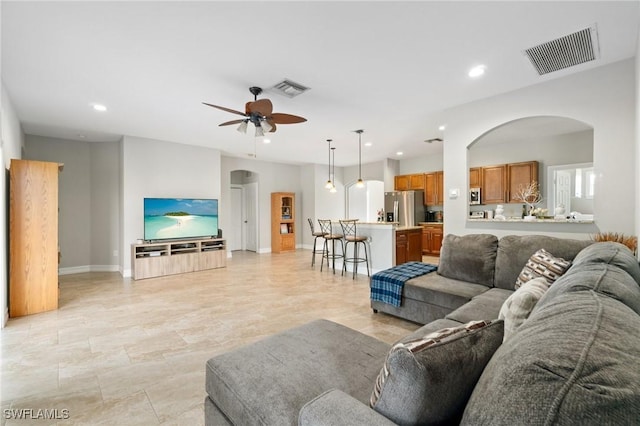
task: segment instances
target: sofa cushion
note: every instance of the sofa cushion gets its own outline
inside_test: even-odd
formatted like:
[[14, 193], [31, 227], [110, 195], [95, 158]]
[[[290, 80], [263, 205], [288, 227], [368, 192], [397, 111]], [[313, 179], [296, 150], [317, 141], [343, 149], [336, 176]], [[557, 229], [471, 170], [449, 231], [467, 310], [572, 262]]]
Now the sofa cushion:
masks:
[[487, 234], [473, 234], [460, 236], [449, 234], [444, 237], [440, 254], [440, 260], [437, 272], [442, 276], [459, 280], [483, 285], [491, 287], [494, 285], [494, 275], [496, 256], [498, 245], [498, 240], [496, 236]]
[[587, 264], [609, 264], [618, 266], [633, 277], [636, 282], [640, 284], [640, 266], [637, 260], [631, 251], [625, 246], [616, 242], [600, 242], [595, 243], [581, 251], [574, 259], [573, 264], [577, 266], [581, 266]]
[[517, 278], [528, 260], [537, 250], [543, 248], [555, 256], [571, 261], [584, 248], [593, 243], [594, 241], [565, 239], [541, 235], [526, 235], [522, 236], [512, 235], [502, 237], [499, 241], [495, 265], [495, 275], [494, 286], [500, 288], [514, 290]]
[[402, 341], [394, 345], [388, 354], [377, 380], [370, 404], [377, 411], [398, 424], [440, 424], [457, 422], [482, 370], [502, 341], [503, 331], [502, 320], [484, 322], [480, 321], [438, 331], [416, 339]]
[[515, 285], [516, 290], [522, 285], [530, 280], [540, 277], [544, 278], [550, 285], [568, 270], [571, 265], [571, 262], [559, 257], [555, 257], [544, 249], [539, 249], [528, 260], [517, 278]]
[[487, 291], [490, 287], [449, 278], [436, 274], [428, 274], [406, 281], [403, 291], [403, 297], [427, 302], [431, 304], [455, 309], [478, 295]]
[[513, 293], [513, 291], [503, 289], [493, 288], [475, 297], [470, 301], [445, 316], [446, 319], [464, 323], [476, 320], [488, 320], [497, 319], [501, 308], [506, 299]]
[[390, 345], [339, 324], [325, 320], [319, 320], [281, 332], [256, 342], [211, 358], [206, 364], [206, 390], [211, 400], [233, 424], [296, 425], [300, 408], [309, 401], [324, 392], [334, 388], [340, 389], [363, 403], [368, 403], [372, 385], [389, 350]]
[[470, 425], [486, 424], [495, 425], [507, 425], [520, 424], [524, 418], [530, 424], [636, 424], [640, 418], [640, 315], [613, 297], [593, 290], [598, 287], [622, 287], [605, 283], [611, 279], [628, 281], [623, 289], [637, 284], [628, 274], [622, 273], [614, 277], [608, 272], [621, 268], [602, 264], [601, 274], [585, 273], [565, 274], [548, 290], [521, 328], [498, 349], [482, 374], [466, 407], [461, 424]]
[[504, 320], [504, 341], [506, 341], [524, 322], [529, 316], [540, 299], [551, 286], [545, 278], [540, 277], [531, 280], [525, 283], [512, 294], [503, 304], [500, 310], [498, 318]]

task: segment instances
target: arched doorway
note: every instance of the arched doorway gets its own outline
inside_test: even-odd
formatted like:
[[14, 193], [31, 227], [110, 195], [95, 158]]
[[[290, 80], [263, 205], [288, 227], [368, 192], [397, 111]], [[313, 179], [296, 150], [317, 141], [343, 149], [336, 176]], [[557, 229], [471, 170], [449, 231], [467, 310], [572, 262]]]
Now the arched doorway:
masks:
[[246, 170], [235, 170], [230, 172], [230, 205], [231, 219], [229, 232], [227, 232], [225, 236], [230, 251], [246, 250], [256, 252], [258, 251], [259, 243], [258, 238], [259, 234], [258, 193], [258, 181], [259, 175], [254, 172]]

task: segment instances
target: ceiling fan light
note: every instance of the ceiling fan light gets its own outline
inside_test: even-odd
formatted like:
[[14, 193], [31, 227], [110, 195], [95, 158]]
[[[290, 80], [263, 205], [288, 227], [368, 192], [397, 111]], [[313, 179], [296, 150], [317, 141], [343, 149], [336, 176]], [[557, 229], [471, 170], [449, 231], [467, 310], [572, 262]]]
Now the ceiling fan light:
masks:
[[260, 126], [256, 126], [255, 136], [257, 137], [261, 137], [264, 136], [264, 132], [262, 127]]
[[264, 132], [269, 132], [271, 131], [273, 127], [265, 120], [263, 120], [260, 122], [260, 126]]
[[237, 130], [238, 132], [246, 134], [248, 125], [247, 121], [244, 121], [238, 126]]

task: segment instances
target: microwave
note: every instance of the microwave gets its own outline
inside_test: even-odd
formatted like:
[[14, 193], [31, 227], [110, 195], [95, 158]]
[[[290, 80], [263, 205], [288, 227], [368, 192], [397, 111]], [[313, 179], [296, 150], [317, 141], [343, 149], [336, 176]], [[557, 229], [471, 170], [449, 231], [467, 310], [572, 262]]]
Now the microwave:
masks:
[[470, 188], [469, 193], [469, 204], [472, 205], [477, 205], [481, 204], [481, 189], [476, 187], [477, 188]]

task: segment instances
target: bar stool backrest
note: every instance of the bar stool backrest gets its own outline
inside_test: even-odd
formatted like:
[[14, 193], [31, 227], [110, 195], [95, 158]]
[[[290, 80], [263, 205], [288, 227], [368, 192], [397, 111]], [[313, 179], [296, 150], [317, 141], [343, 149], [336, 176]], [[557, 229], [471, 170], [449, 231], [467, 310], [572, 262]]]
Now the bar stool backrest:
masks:
[[331, 220], [324, 220], [318, 219], [318, 224], [319, 222], [321, 232], [326, 235], [328, 235], [332, 234]]
[[339, 221], [343, 232], [344, 237], [356, 237], [357, 235], [357, 220], [353, 219], [348, 219], [350, 220], [341, 220]]

